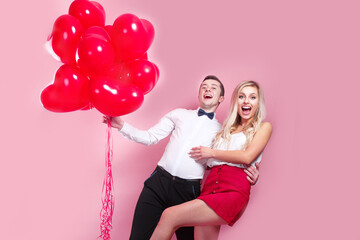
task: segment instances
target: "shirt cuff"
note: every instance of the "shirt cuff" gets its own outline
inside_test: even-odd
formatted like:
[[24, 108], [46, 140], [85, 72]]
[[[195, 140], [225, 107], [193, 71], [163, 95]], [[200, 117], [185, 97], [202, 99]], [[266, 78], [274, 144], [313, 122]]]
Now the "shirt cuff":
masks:
[[128, 135], [130, 131], [131, 127], [128, 123], [124, 122], [124, 123], [123, 127], [119, 130], [118, 131], [123, 135]]

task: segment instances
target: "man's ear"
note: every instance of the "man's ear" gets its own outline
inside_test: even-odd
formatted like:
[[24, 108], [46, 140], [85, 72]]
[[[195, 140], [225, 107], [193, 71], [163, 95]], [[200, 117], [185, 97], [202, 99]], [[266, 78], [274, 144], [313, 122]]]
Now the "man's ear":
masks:
[[224, 96], [220, 96], [218, 103], [220, 104], [220, 103], [224, 101]]

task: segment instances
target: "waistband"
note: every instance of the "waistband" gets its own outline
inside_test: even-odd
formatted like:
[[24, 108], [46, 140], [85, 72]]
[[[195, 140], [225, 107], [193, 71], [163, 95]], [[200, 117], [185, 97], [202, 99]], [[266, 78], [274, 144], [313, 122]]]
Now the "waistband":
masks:
[[155, 170], [156, 171], [157, 171], [164, 176], [168, 178], [173, 180], [174, 181], [186, 183], [193, 183], [191, 184], [197, 183], [201, 184], [201, 180], [203, 179], [185, 179], [175, 176], [172, 175], [168, 172], [162, 167], [161, 166], [157, 166]]

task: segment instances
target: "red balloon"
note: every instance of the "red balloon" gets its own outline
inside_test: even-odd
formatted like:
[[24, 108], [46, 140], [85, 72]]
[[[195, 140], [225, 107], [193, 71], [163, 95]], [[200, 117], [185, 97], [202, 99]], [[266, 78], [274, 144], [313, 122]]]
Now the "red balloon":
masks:
[[141, 57], [149, 48], [153, 40], [154, 36], [154, 29], [152, 25], [149, 21], [140, 19], [136, 16], [132, 14], [123, 14], [116, 19], [113, 25], [112, 30], [112, 38], [113, 42], [116, 52], [117, 58], [124, 60], [132, 60]]
[[95, 107], [99, 111], [105, 115], [110, 116], [119, 116], [127, 114], [132, 112], [138, 109], [142, 105], [144, 98], [142, 91], [137, 87], [135, 85], [117, 80], [110, 77], [97, 77], [99, 78], [92, 79], [90, 88], [91, 102]]
[[75, 54], [78, 43], [83, 33], [83, 29], [79, 21], [75, 17], [68, 15], [63, 15], [56, 19], [53, 27], [52, 36], [52, 47], [54, 51], [60, 58], [63, 63], [74, 64], [76, 63], [75, 58]]
[[78, 50], [78, 64], [81, 69], [92, 75], [98, 75], [103, 73], [110, 69], [113, 65], [115, 56], [114, 54], [114, 50], [108, 36], [107, 32], [103, 28], [97, 27], [90, 27], [86, 32], [83, 39], [79, 41]]
[[130, 62], [125, 62], [122, 70], [120, 74], [120, 80], [123, 82], [127, 82], [132, 83], [139, 87], [143, 92], [145, 94], [149, 93], [152, 90], [156, 83], [158, 78], [157, 68], [154, 64], [147, 60], [143, 59], [136, 59], [138, 60], [128, 61]]
[[76, 67], [66, 64], [65, 64], [60, 67], [56, 73], [54, 83], [50, 85], [43, 90], [41, 94], [41, 101], [46, 109], [55, 112], [66, 112], [78, 110], [83, 108], [89, 104], [89, 79]]
[[104, 26], [105, 24], [105, 12], [103, 7], [98, 3], [94, 1], [82, 0], [76, 0], [74, 1], [73, 1], [69, 8], [69, 15], [71, 15], [77, 18], [81, 23], [85, 30], [86, 28], [93, 26]]

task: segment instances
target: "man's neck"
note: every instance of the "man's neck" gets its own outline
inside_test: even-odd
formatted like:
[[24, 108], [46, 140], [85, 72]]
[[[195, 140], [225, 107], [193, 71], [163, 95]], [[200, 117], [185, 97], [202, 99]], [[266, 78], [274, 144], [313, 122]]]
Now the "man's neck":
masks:
[[214, 112], [215, 114], [217, 107], [218, 106], [214, 107], [209, 107], [209, 108], [198, 106], [206, 112], [209, 113]]

